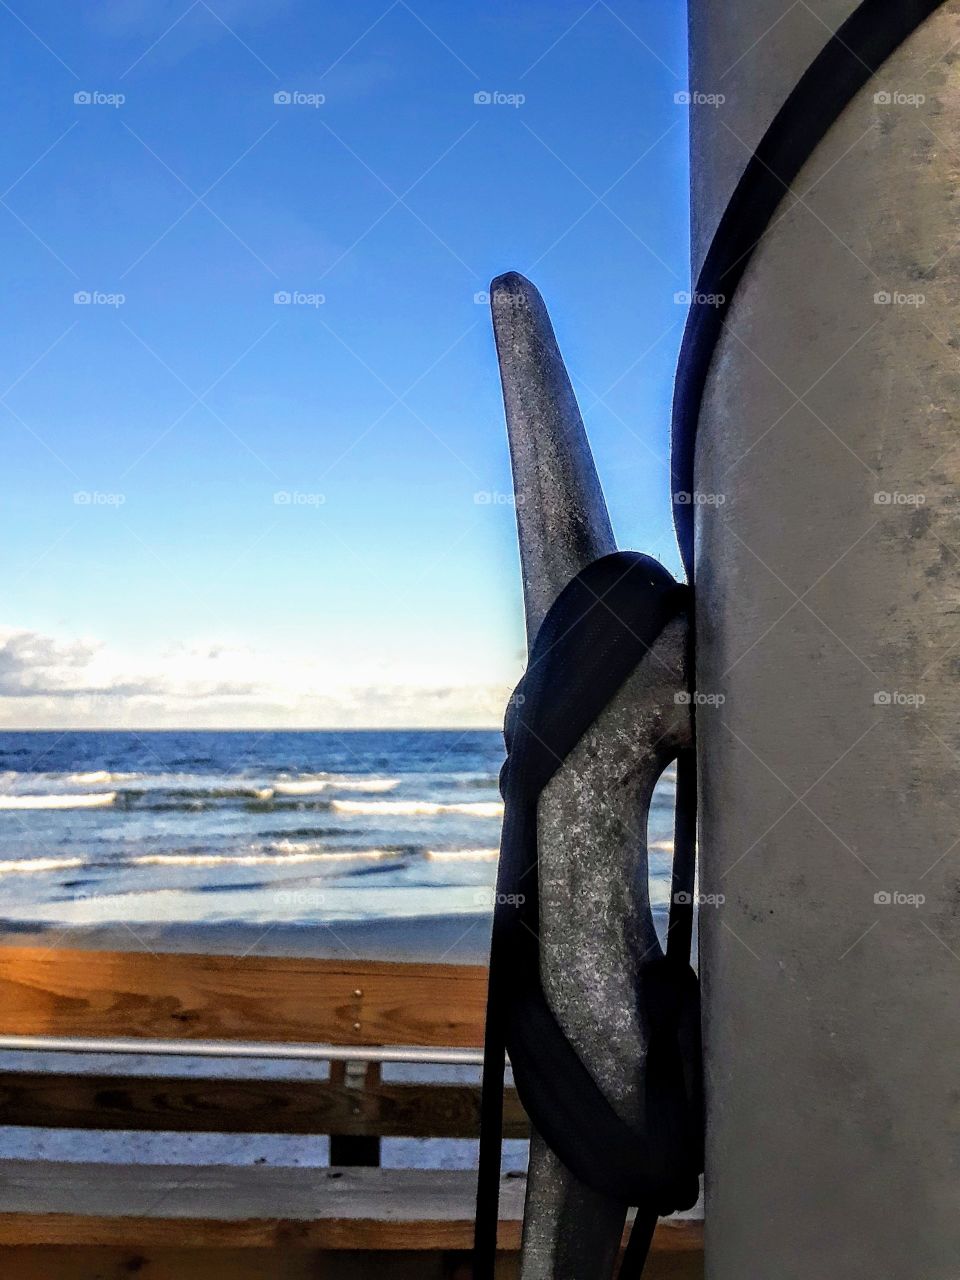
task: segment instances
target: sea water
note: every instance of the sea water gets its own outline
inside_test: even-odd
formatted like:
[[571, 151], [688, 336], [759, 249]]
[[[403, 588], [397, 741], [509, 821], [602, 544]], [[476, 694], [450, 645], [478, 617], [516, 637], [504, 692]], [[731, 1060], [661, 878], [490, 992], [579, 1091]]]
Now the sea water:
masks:
[[[0, 732], [0, 931], [47, 928], [61, 945], [66, 925], [105, 926], [137, 947], [144, 924], [185, 925], [201, 934], [205, 925], [257, 925], [275, 939], [279, 924], [301, 926], [442, 916], [488, 919], [492, 906], [502, 809], [497, 783], [505, 752], [499, 731], [233, 732]], [[0, 1155], [26, 1159], [295, 1164], [321, 1165], [328, 1160], [327, 1138], [294, 1135], [124, 1134], [8, 1127], [0, 1130]], [[668, 903], [674, 795], [673, 771], [669, 769], [655, 792], [649, 827], [651, 898], [657, 906]], [[386, 1139], [382, 1156], [386, 1165], [475, 1168], [476, 1144], [473, 1140]], [[477, 1068], [386, 1066], [389, 1079], [478, 1079]], [[244, 1063], [246, 1074], [316, 1077], [322, 1064]], [[522, 1170], [526, 1164], [526, 1142], [504, 1143], [504, 1169]], [[235, 1065], [202, 1061], [177, 1067], [192, 1074], [236, 1074]], [[37, 1069], [29, 1054], [5, 1053], [1, 1064], [8, 1069]], [[95, 1058], [94, 1069], [117, 1070], [117, 1059]], [[156, 1061], [136, 1059], [134, 1070], [157, 1070]]]
[[[502, 736], [494, 730], [384, 731], [0, 732], [0, 925], [23, 927], [157, 923], [198, 925], [219, 923], [286, 924], [490, 914], [502, 813], [497, 777], [504, 757]], [[650, 818], [651, 898], [657, 906], [668, 902], [673, 812], [673, 775], [669, 770], [657, 790]]]

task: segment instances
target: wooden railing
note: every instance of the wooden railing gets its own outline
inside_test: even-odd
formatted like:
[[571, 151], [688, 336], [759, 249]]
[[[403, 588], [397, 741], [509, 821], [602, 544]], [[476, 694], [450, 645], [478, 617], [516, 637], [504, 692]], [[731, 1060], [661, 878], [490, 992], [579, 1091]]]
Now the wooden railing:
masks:
[[[427, 1059], [449, 1049], [476, 1050], [482, 1045], [487, 971], [477, 966], [390, 963], [0, 947], [0, 1036], [126, 1041], [146, 1052], [160, 1041], [210, 1051], [215, 1040], [229, 1052], [274, 1046], [282, 1053], [301, 1045], [353, 1048], [352, 1061], [332, 1063], [328, 1080], [260, 1079], [233, 1064], [231, 1079], [177, 1075], [169, 1057], [157, 1059], [150, 1076], [124, 1069], [122, 1055], [111, 1072], [79, 1070], [73, 1055], [63, 1057], [63, 1070], [0, 1070], [0, 1124], [72, 1129], [250, 1134], [324, 1134], [331, 1138], [331, 1168], [78, 1164], [0, 1159], [0, 1272], [34, 1279], [40, 1249], [51, 1276], [71, 1280], [126, 1274], [117, 1260], [148, 1252], [153, 1275], [212, 1279], [209, 1250], [275, 1250], [276, 1269], [253, 1270], [231, 1257], [230, 1280], [256, 1275], [301, 1277], [290, 1254], [374, 1250], [424, 1254], [415, 1274], [428, 1277], [442, 1254], [444, 1274], [455, 1275], [470, 1246], [474, 1174], [466, 1170], [384, 1169], [376, 1167], [381, 1137], [471, 1138], [479, 1132], [480, 1085], [451, 1082], [402, 1083], [382, 1080], [377, 1059], [387, 1046], [419, 1046]], [[700, 1274], [701, 1225], [689, 1220], [658, 1227], [653, 1275], [694, 1277]], [[522, 1213], [523, 1179], [504, 1178], [500, 1240], [505, 1274], [513, 1274]], [[529, 1127], [514, 1090], [505, 1094], [506, 1136], [526, 1137]], [[322, 1275], [340, 1274], [328, 1258]], [[183, 1250], [199, 1251], [193, 1269]]]
[[487, 970], [477, 966], [334, 961], [250, 955], [239, 957], [169, 953], [111, 952], [4, 947], [0, 949], [0, 1032], [26, 1035], [132, 1037], [312, 1042], [346, 1045], [482, 1046]]

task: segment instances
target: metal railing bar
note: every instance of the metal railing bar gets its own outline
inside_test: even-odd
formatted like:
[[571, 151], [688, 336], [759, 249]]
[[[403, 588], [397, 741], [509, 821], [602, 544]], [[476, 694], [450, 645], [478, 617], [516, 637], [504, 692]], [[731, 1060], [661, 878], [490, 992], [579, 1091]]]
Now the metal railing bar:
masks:
[[99, 1054], [240, 1059], [251, 1058], [276, 1060], [329, 1061], [357, 1061], [387, 1063], [410, 1063], [462, 1065], [481, 1065], [484, 1057], [481, 1049], [408, 1046], [348, 1046], [321, 1044], [206, 1040], [129, 1038], [65, 1037], [25, 1035], [0, 1035], [0, 1051], [25, 1051], [41, 1053]]

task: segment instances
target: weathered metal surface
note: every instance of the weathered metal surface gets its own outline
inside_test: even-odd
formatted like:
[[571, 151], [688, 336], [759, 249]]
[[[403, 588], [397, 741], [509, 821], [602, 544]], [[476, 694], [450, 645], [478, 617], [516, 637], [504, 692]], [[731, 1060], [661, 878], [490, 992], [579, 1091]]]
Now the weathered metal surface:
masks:
[[512, 463], [528, 638], [532, 639], [551, 604], [570, 578], [591, 562], [617, 549], [605, 501], [578, 406], [542, 298], [530, 282], [513, 271], [496, 278], [491, 285], [491, 306]]
[[[639, 959], [659, 945], [650, 912], [647, 875], [646, 814], [653, 788], [666, 763], [690, 740], [690, 707], [676, 701], [675, 692], [685, 688], [685, 619], [674, 621], [544, 790], [538, 812], [540, 875], [540, 959], [544, 989], [553, 1012], [616, 1109], [630, 1122], [641, 1120], [637, 1086], [647, 1041], [633, 981]], [[512, 274], [494, 281], [491, 300], [502, 376], [515, 485], [528, 631], [532, 636], [556, 595], [582, 567], [616, 548], [603, 497], [576, 402], [540, 294], [523, 278]], [[624, 1208], [583, 1187], [534, 1133], [531, 1150], [522, 1262], [523, 1280], [547, 1280], [586, 1276], [600, 1280], [613, 1274], [625, 1216]]]
[[[697, 716], [701, 777], [701, 890], [726, 897], [723, 907], [700, 914], [707, 1102], [706, 1258], [708, 1278], [844, 1276], [846, 1280], [956, 1280], [960, 1266], [956, 1011], [960, 994], [960, 683], [960, 543], [955, 526], [960, 477], [957, 346], [960, 95], [955, 51], [960, 40], [960, 6], [951, 2], [926, 22], [857, 96], [796, 180], [748, 269], [715, 357], [701, 418], [698, 450], [697, 687], [726, 699], [716, 712]], [[775, 0], [727, 6], [692, 0], [691, 88], [726, 100], [693, 113], [694, 262], [698, 264], [735, 179], [776, 109], [834, 27], [854, 8], [852, 0], [810, 6]]]

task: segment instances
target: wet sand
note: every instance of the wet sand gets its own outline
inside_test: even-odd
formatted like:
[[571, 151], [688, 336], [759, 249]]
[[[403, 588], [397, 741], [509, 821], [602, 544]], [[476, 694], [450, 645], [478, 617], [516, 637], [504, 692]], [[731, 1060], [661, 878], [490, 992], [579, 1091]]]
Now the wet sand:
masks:
[[169, 952], [233, 955], [309, 956], [313, 958], [383, 960], [410, 962], [478, 964], [487, 962], [491, 917], [486, 913], [457, 916], [434, 916], [325, 922], [307, 925], [282, 923], [268, 926], [247, 923], [107, 925], [39, 928], [0, 920], [0, 945], [53, 947], [68, 949]]

